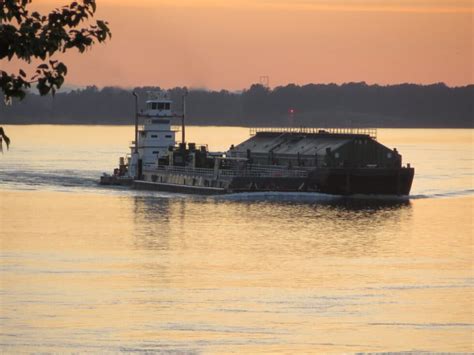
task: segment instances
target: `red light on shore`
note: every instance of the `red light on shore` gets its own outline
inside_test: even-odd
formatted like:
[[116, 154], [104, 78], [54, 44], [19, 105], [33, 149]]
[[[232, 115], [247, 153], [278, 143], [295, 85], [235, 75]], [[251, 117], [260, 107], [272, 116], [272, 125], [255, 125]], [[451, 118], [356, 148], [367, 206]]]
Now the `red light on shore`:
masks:
[[291, 108], [290, 107], [289, 112], [290, 114], [294, 114], [295, 113], [295, 109]]

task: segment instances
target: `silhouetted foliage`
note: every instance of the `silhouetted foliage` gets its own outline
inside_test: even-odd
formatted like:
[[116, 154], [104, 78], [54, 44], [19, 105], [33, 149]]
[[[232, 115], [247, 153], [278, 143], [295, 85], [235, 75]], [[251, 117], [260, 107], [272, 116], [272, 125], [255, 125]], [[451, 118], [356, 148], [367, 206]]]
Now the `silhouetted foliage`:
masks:
[[18, 76], [0, 69], [0, 86], [6, 98], [16, 97], [21, 99], [25, 97], [26, 91], [34, 82], [40, 94], [45, 95], [50, 92], [55, 93], [62, 85], [68, 69], [64, 63], [49, 59], [57, 52], [65, 52], [72, 48], [78, 49], [81, 53], [93, 45], [95, 41], [102, 42], [111, 37], [111, 33], [106, 22], [99, 20], [87, 27], [81, 28], [79, 26], [94, 15], [96, 8], [95, 0], [89, 0], [75, 1], [67, 6], [54, 10], [46, 16], [36, 12], [29, 13], [28, 7], [33, 0], [0, 0], [0, 59], [5, 59], [11, 60], [15, 58], [30, 64], [32, 59], [41, 59], [43, 62], [37, 66], [35, 74], [29, 79], [25, 70], [20, 69]]
[[[450, 88], [443, 84], [425, 85], [405, 84], [388, 86], [370, 85], [363, 83], [350, 83], [342, 85], [328, 84], [291, 85], [277, 87], [271, 90], [260, 85], [254, 85], [240, 93], [224, 91], [189, 90], [187, 124], [204, 125], [269, 126], [345, 127], [356, 126], [389, 127], [472, 127], [473, 121], [474, 85]], [[118, 124], [132, 124], [134, 119], [134, 101], [131, 91], [110, 87], [99, 89], [93, 85], [87, 88], [58, 94], [53, 98], [41, 98], [37, 95], [29, 95], [21, 102], [16, 102], [9, 108], [0, 103], [0, 123]], [[181, 98], [184, 88], [175, 88], [168, 91], [175, 103], [174, 108], [177, 112], [181, 111]], [[140, 105], [143, 109], [147, 91], [159, 90], [159, 87], [143, 87], [133, 89], [140, 94]], [[289, 114], [289, 108], [294, 110], [294, 115]]]
[[3, 140], [5, 140], [5, 143], [7, 147], [7, 149], [9, 149], [10, 143], [10, 139], [6, 134], [4, 131], [3, 127], [0, 127], [0, 152], [4, 153], [3, 152]]

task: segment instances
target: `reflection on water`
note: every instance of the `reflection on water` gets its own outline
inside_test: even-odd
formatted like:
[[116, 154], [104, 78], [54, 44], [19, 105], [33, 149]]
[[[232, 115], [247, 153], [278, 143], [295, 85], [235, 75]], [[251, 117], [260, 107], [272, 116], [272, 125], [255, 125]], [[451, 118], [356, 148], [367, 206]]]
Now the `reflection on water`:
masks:
[[468, 291], [472, 289], [472, 233], [472, 217], [458, 212], [472, 209], [472, 199], [397, 201], [345, 199], [298, 203], [294, 201], [245, 201], [166, 195], [123, 196], [45, 192], [24, 192], [2, 191], [0, 195], [0, 213], [2, 229], [1, 290], [2, 319], [0, 346], [4, 352], [136, 351], [273, 352], [333, 352], [426, 350], [471, 351], [472, 315], [465, 311], [471, 303]]
[[[398, 230], [401, 223], [410, 223], [411, 215], [411, 203], [405, 200], [383, 200], [339, 198], [315, 202], [277, 201], [228, 201], [217, 198], [199, 198], [193, 197], [177, 199], [162, 198], [149, 196], [138, 196], [133, 198], [134, 204], [134, 229], [137, 241], [137, 247], [143, 249], [168, 249], [170, 240], [176, 238], [184, 243], [188, 237], [194, 239], [204, 234], [206, 238], [212, 238], [215, 247], [221, 241], [224, 249], [229, 238], [237, 238], [250, 242], [256, 233], [274, 248], [280, 248], [288, 253], [302, 253], [306, 256], [312, 252], [323, 255], [360, 256], [377, 253], [377, 238], [391, 237], [386, 235], [386, 229]], [[280, 226], [279, 234], [273, 235], [275, 225]], [[350, 229], [346, 229], [348, 224], [352, 225]], [[203, 222], [203, 213], [207, 218]], [[224, 218], [225, 223], [218, 224]], [[284, 235], [282, 239], [280, 233]]]

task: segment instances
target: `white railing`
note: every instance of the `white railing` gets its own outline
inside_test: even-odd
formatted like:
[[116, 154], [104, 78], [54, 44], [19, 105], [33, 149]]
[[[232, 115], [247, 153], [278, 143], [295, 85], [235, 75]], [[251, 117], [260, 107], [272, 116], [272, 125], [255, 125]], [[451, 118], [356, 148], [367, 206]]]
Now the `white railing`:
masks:
[[214, 174], [214, 169], [201, 168], [197, 168], [178, 166], [160, 166], [154, 169], [153, 168], [153, 172], [158, 172], [172, 174], [191, 175], [195, 175], [213, 177], [215, 173]]
[[248, 168], [237, 170], [227, 170], [225, 169], [219, 170], [219, 173], [225, 176], [227, 175], [232, 176], [236, 176], [269, 177], [307, 177], [309, 171], [301, 169], [295, 169], [284, 167], [280, 167], [269, 165], [251, 165], [246, 167]]
[[267, 128], [250, 128], [250, 135], [254, 136], [258, 133], [262, 133], [266, 132], [271, 133], [292, 133], [315, 134], [327, 133], [334, 134], [350, 134], [367, 135], [374, 139], [378, 138], [377, 137], [377, 128], [324, 128], [302, 127], [271, 127]]
[[144, 172], [153, 173], [160, 173], [182, 175], [203, 176], [201, 177], [215, 178], [252, 177], [308, 177], [308, 171], [300, 169], [290, 169], [283, 167], [279, 167], [260, 165], [255, 165], [240, 169], [219, 169], [197, 168], [177, 166], [161, 166], [152, 168], [150, 167], [145, 167]]

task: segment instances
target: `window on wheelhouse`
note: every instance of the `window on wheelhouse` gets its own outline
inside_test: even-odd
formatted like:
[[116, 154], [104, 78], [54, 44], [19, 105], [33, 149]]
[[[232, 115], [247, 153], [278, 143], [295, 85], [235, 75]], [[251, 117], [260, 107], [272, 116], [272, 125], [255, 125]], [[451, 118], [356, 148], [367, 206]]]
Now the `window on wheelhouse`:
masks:
[[165, 110], [170, 110], [170, 103], [165, 103]]
[[165, 103], [160, 103], [162, 102], [158, 103], [158, 110], [163, 110], [165, 106]]

